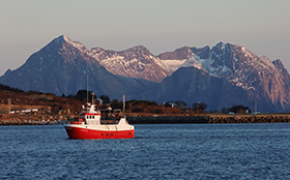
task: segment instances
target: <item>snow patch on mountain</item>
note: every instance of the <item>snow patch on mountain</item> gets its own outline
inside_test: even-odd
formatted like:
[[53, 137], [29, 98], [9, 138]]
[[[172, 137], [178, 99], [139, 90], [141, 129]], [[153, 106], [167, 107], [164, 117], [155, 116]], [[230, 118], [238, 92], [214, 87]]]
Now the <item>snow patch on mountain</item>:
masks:
[[117, 74], [118, 69], [123, 69], [124, 65], [126, 68], [126, 65], [124, 63], [124, 57], [122, 56], [112, 56], [114, 57], [107, 58], [100, 61], [99, 61], [102, 66], [106, 67], [106, 69], [110, 69], [110, 72], [114, 74]]
[[191, 67], [192, 66], [198, 69], [201, 69], [202, 67], [201, 63], [196, 60], [194, 56], [193, 56], [189, 58], [180, 66], [183, 67]]
[[70, 38], [69, 38], [65, 35], [63, 35], [63, 37], [64, 41], [70, 44], [82, 52], [90, 55], [91, 54], [89, 50], [81, 43], [76, 41], [71, 41]]
[[253, 84], [249, 83], [246, 83], [242, 80], [245, 79], [245, 76], [241, 76], [243, 77], [234, 77], [234, 78], [229, 80], [230, 83], [237, 86], [242, 88], [246, 90], [256, 90], [256, 88], [251, 85]]
[[154, 61], [157, 65], [158, 65], [166, 72], [168, 73], [166, 74], [170, 76], [173, 72], [174, 72], [183, 64], [187, 61], [186, 59], [182, 60], [163, 60], [155, 58]]
[[231, 73], [231, 69], [224, 65], [223, 66], [217, 65], [219, 66], [213, 66], [214, 60], [210, 58], [208, 59], [201, 59], [200, 56], [196, 55], [194, 55], [194, 59], [201, 64], [202, 68], [205, 70], [209, 73], [213, 75], [219, 76], [219, 74], [229, 72]]

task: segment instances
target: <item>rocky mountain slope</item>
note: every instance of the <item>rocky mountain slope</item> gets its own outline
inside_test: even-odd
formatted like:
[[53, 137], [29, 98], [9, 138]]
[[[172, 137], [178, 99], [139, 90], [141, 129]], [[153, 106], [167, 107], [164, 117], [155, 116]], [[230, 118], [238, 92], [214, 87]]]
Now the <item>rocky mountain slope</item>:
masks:
[[141, 46], [137, 46], [127, 50], [119, 52], [111, 51], [106, 51], [100, 48], [92, 48], [91, 52], [93, 57], [112, 74], [124, 76], [128, 77], [145, 79], [151, 81], [160, 82], [167, 76], [167, 72], [155, 63], [156, 57], [149, 52], [145, 47]]
[[44, 92], [50, 92], [59, 95], [63, 94], [68, 95], [70, 94], [75, 95], [79, 89], [87, 89], [87, 71], [88, 73], [88, 84], [89, 90], [93, 90], [97, 95], [105, 94], [109, 95], [113, 98], [121, 98], [123, 93], [131, 95], [138, 94], [140, 90], [145, 91], [152, 86], [156, 85], [156, 83], [140, 79], [117, 76], [109, 72], [97, 61], [92, 57], [90, 52], [81, 43], [73, 42], [65, 36], [60, 36], [39, 51], [30, 56], [26, 62], [19, 68], [13, 71], [8, 70], [0, 79], [1, 83], [12, 87], [16, 87], [26, 91], [33, 90]]
[[201, 49], [192, 48], [192, 52], [196, 53], [193, 58], [201, 64], [201, 69], [205, 70], [211, 75], [226, 79], [231, 84], [246, 90], [251, 101], [258, 102], [263, 109], [279, 111], [285, 109], [289, 109], [289, 89], [289, 75], [287, 71], [280, 60], [277, 60], [272, 62], [266, 57], [259, 57], [242, 46], [229, 43], [220, 42], [211, 49], [208, 46]]
[[72, 41], [64, 35], [57, 38], [29, 58], [24, 65], [14, 71], [8, 70], [0, 79], [0, 83], [25, 90], [36, 90], [58, 94], [74, 94], [80, 89], [86, 89], [86, 71], [89, 71], [89, 89], [94, 91], [98, 95], [105, 94], [113, 98], [120, 98], [122, 93], [126, 93], [128, 98], [149, 99], [159, 102], [174, 100], [184, 100], [190, 105], [195, 102], [204, 102], [208, 104], [210, 109], [218, 109], [232, 105], [241, 104], [248, 106], [253, 110], [256, 101], [258, 105], [258, 110], [262, 112], [290, 111], [290, 87], [290, 76], [280, 60], [271, 61], [266, 57], [259, 57], [242, 46], [231, 43], [221, 42], [211, 48], [207, 46], [202, 48], [190, 47], [183, 47], [172, 52], [168, 52], [155, 56], [142, 46], [138, 46], [119, 52], [97, 48], [88, 49], [79, 42]]
[[212, 76], [207, 72], [197, 68], [193, 67], [181, 67], [169, 77], [165, 78], [159, 86], [151, 92], [144, 93], [142, 98], [145, 99], [155, 100], [159, 102], [165, 102], [169, 99], [174, 101], [181, 100], [187, 102], [191, 105], [196, 102], [202, 102], [206, 103], [209, 109], [220, 109], [223, 107], [230, 107], [237, 104], [237, 102], [241, 102], [245, 104], [251, 104], [247, 91], [230, 83], [225, 79], [214, 76]]

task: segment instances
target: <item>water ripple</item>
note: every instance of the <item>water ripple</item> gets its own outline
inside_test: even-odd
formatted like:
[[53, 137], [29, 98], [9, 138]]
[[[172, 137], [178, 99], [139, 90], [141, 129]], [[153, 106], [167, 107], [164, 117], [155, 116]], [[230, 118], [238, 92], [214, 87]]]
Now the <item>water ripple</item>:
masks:
[[0, 179], [118, 179], [224, 179], [290, 179], [290, 140], [290, 124], [242, 124], [210, 125], [185, 124], [181, 125], [136, 125], [136, 137], [132, 139], [98, 140], [69, 140], [63, 126], [4, 126], [0, 127], [1, 134], [0, 139]]

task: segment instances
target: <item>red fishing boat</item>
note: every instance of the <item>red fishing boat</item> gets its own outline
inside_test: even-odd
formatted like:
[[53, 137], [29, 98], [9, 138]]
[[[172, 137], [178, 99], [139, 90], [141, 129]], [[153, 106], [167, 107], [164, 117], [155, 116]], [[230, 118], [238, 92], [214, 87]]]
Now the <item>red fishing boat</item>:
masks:
[[130, 125], [126, 120], [126, 116], [122, 117], [118, 115], [116, 119], [108, 120], [105, 121], [101, 120], [101, 112], [95, 110], [96, 106], [93, 104], [87, 103], [86, 107], [83, 106], [83, 111], [82, 111], [78, 120], [64, 125], [69, 138], [72, 139], [115, 139], [134, 138], [134, 126]]

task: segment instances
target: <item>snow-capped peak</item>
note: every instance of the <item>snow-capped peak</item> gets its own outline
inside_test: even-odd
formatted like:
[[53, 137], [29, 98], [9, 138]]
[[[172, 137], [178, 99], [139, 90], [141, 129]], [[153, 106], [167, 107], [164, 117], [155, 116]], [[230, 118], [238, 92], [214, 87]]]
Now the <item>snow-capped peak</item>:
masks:
[[63, 36], [64, 41], [69, 42], [71, 42], [70, 38], [68, 36], [64, 35]]
[[79, 50], [85, 53], [89, 53], [89, 51], [82, 43], [75, 41], [71, 41], [71, 40], [68, 36], [64, 35], [63, 36], [62, 35], [63, 39], [65, 42], [70, 44]]

